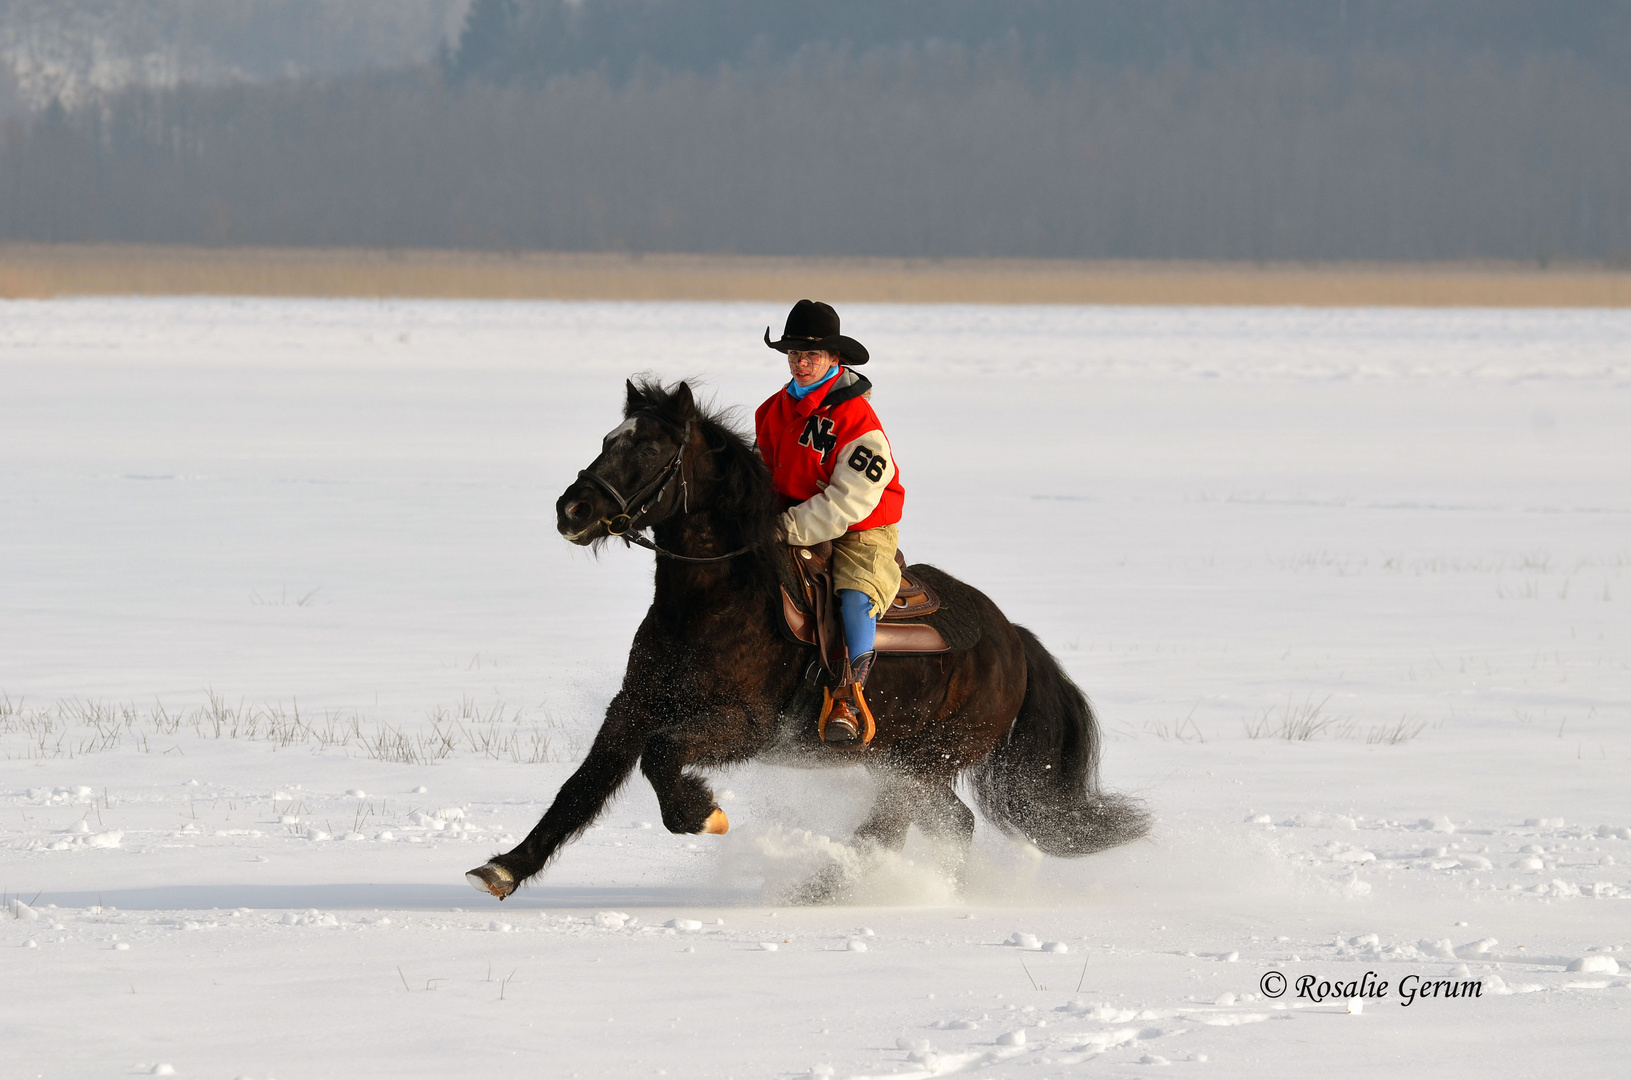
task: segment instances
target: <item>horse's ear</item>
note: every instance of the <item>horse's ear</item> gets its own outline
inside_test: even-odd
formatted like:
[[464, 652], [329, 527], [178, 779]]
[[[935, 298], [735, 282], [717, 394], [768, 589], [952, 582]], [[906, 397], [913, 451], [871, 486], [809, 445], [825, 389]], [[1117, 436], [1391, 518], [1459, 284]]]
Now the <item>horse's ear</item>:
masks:
[[693, 395], [688, 383], [682, 381], [673, 392], [672, 403], [677, 419], [688, 420], [695, 415], [695, 405]]
[[640, 389], [630, 380], [626, 380], [626, 389], [627, 395], [625, 409], [625, 418], [631, 416], [636, 412], [647, 407], [648, 403]]

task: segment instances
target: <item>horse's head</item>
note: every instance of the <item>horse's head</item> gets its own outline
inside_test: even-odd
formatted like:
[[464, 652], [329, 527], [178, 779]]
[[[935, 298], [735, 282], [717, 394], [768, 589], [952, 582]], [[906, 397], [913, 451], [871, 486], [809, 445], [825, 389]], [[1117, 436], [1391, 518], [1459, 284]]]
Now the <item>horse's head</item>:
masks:
[[557, 500], [557, 527], [562, 536], [580, 546], [659, 523], [683, 508], [687, 495], [686, 449], [692, 438], [697, 413], [690, 387], [682, 382], [671, 392], [663, 393], [650, 387], [643, 389], [629, 381], [623, 422], [605, 435], [601, 452]]

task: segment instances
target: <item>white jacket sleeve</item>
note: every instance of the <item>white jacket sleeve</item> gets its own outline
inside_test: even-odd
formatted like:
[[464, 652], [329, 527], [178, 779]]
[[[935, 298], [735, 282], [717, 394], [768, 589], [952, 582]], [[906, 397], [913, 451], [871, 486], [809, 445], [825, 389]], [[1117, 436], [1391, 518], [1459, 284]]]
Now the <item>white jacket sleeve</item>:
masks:
[[882, 430], [875, 429], [838, 448], [831, 477], [824, 490], [804, 502], [790, 508], [782, 514], [781, 522], [789, 544], [807, 546], [842, 536], [850, 527], [873, 513], [896, 472], [889, 443]]

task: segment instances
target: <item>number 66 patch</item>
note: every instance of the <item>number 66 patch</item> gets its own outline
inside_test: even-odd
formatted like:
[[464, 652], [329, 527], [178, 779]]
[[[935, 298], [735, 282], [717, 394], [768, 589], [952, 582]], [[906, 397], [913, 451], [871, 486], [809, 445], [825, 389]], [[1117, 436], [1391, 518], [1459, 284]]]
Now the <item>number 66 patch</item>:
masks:
[[864, 474], [867, 479], [873, 482], [879, 482], [883, 477], [889, 462], [885, 456], [875, 454], [864, 445], [857, 445], [846, 463], [854, 470]]

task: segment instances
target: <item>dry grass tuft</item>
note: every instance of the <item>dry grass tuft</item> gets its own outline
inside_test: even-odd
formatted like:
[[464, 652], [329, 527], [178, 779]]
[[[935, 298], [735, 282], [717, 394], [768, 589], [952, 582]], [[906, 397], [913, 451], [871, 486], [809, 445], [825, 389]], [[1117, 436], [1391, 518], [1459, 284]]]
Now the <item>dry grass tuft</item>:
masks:
[[399, 728], [383, 721], [370, 721], [352, 709], [314, 717], [295, 706], [233, 704], [210, 692], [206, 705], [174, 713], [156, 701], [151, 708], [74, 698], [35, 708], [0, 696], [0, 759], [38, 760], [68, 758], [128, 748], [144, 753], [184, 752], [180, 743], [185, 736], [208, 740], [237, 739], [269, 743], [278, 748], [305, 747], [317, 752], [333, 750], [398, 764], [430, 764], [464, 754], [525, 764], [576, 760], [582, 749], [547, 713], [540, 721], [498, 702], [485, 709], [467, 697], [454, 707], [437, 706], [420, 726]]
[[1301, 705], [1289, 700], [1279, 711], [1279, 719], [1275, 719], [1276, 708], [1267, 709], [1255, 722], [1246, 723], [1246, 736], [1251, 739], [1276, 738], [1292, 741], [1307, 741], [1342, 723], [1342, 719], [1326, 715], [1324, 709], [1329, 700], [1329, 695], [1316, 705], [1309, 696]]
[[1423, 733], [1429, 725], [1424, 721], [1414, 721], [1405, 716], [1394, 723], [1363, 727], [1352, 718], [1329, 715], [1325, 709], [1330, 700], [1329, 695], [1316, 704], [1309, 695], [1299, 704], [1289, 697], [1285, 705], [1268, 708], [1254, 721], [1244, 722], [1245, 734], [1250, 739], [1283, 739], [1289, 741], [1308, 741], [1320, 737], [1364, 742], [1370, 745], [1400, 745], [1408, 743]]

